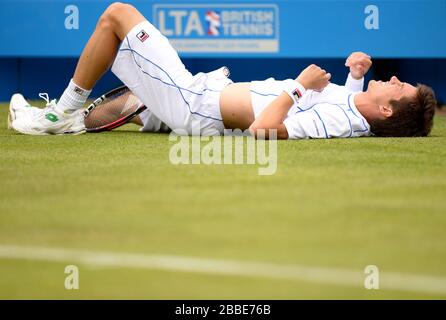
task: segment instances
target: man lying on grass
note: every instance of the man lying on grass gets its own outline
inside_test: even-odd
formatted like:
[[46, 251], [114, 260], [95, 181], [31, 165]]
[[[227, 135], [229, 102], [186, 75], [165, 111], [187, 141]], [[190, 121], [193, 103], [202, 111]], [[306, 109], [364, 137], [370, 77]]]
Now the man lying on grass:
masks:
[[192, 74], [187, 70], [166, 38], [130, 4], [114, 3], [108, 7], [100, 18], [95, 30], [83, 51], [72, 79], [58, 102], [54, 100], [48, 103], [47, 108], [31, 112], [18, 112], [26, 103], [21, 95], [13, 96], [10, 109], [11, 126], [21, 133], [38, 135], [51, 134], [82, 133], [85, 129], [82, 116], [82, 108], [96, 82], [112, 66], [112, 72], [149, 108], [134, 120], [142, 126], [142, 131], [156, 132], [165, 127], [188, 134], [219, 135], [226, 129], [249, 129], [255, 135], [265, 128], [267, 139], [269, 130], [273, 129], [279, 139], [318, 138], [375, 136], [427, 136], [432, 128], [436, 102], [432, 89], [424, 85], [413, 86], [393, 77], [388, 82], [370, 81], [367, 90], [363, 92], [363, 77], [371, 65], [371, 58], [363, 53], [354, 53], [347, 59], [346, 66], [350, 67], [350, 73], [344, 87], [329, 83], [331, 75], [317, 66], [311, 65], [301, 72], [295, 80], [278, 81], [272, 78], [248, 83], [233, 83], [228, 77], [227, 67], [208, 73]]

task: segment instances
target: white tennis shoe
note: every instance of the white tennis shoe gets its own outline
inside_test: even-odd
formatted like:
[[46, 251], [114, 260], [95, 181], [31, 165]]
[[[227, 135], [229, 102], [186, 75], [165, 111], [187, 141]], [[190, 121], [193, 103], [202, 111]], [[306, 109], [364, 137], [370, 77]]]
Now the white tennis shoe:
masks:
[[53, 134], [57, 135], [68, 134], [80, 134], [85, 132], [83, 109], [78, 110], [70, 114], [59, 112], [56, 108], [56, 99], [50, 101], [47, 94], [38, 95], [47, 101], [46, 108], [42, 109], [30, 106], [23, 97], [22, 95], [17, 94], [11, 97], [9, 122], [11, 122], [10, 126], [15, 130], [23, 134], [38, 135], [46, 135]]

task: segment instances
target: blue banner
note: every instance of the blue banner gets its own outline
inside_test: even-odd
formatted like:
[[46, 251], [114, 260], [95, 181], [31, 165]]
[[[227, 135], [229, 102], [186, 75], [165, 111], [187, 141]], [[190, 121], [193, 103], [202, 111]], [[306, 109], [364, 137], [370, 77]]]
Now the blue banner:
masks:
[[[250, 0], [240, 1], [178, 1], [130, 1], [171, 40], [172, 45], [185, 57], [304, 57], [334, 58], [344, 57], [353, 51], [364, 51], [375, 57], [416, 58], [446, 58], [446, 0], [403, 0], [351, 1], [347, 0], [281, 1]], [[75, 57], [79, 55], [92, 32], [100, 15], [112, 1], [74, 0], [70, 1], [32, 0], [1, 0], [0, 5], [0, 57]]]
[[153, 8], [153, 22], [164, 35], [168, 36], [173, 46], [182, 53], [279, 53], [279, 6], [274, 4], [155, 4]]

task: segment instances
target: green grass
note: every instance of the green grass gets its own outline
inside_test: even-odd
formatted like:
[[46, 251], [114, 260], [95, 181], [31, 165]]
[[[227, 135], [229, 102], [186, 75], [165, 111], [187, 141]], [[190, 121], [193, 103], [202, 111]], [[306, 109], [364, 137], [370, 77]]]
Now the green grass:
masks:
[[[446, 277], [446, 167], [446, 117], [436, 117], [432, 137], [387, 139], [373, 138], [294, 141], [279, 141], [278, 146], [278, 170], [274, 176], [258, 176], [256, 165], [172, 165], [168, 158], [171, 145], [166, 134], [140, 134], [135, 126], [127, 126], [115, 132], [74, 136], [25, 136], [6, 130], [7, 104], [0, 104], [0, 245], [43, 246], [130, 253], [174, 255], [218, 259], [363, 270], [366, 265], [376, 264], [382, 273], [393, 272]], [[64, 290], [64, 264], [43, 261], [0, 259], [0, 298], [69, 298], [230, 299], [356, 298], [361, 299], [394, 298], [446, 298], [445, 296], [382, 289], [370, 291], [363, 288], [306, 282], [142, 269], [110, 268], [102, 269], [80, 264], [80, 291]]]

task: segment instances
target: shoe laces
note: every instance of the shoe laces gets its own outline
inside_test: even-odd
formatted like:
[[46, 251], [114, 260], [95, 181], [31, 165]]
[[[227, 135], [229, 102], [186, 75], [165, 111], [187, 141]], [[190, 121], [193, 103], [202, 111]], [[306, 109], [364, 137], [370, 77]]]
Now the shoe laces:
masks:
[[50, 101], [49, 96], [47, 93], [39, 93], [39, 97], [46, 101], [46, 108], [56, 107], [57, 99], [54, 99]]

